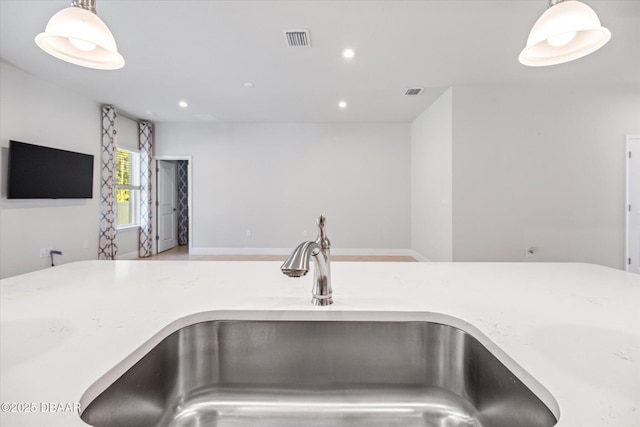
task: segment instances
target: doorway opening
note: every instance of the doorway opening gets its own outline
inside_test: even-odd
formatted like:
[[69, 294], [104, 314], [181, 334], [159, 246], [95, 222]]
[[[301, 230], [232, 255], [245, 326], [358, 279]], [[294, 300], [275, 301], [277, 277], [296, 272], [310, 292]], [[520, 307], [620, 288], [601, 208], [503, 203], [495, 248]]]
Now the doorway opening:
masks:
[[191, 165], [190, 158], [180, 157], [156, 157], [156, 166], [156, 253], [161, 253], [180, 246], [186, 247], [188, 253], [191, 246], [191, 202], [192, 198], [191, 185]]

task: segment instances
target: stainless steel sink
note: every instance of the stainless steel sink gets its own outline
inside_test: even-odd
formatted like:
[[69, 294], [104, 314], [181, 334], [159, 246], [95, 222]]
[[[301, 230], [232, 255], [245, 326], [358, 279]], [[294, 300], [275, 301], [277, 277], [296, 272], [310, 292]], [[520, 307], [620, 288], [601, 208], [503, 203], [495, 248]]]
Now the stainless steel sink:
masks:
[[551, 427], [557, 422], [553, 413], [529, 387], [477, 339], [469, 333], [449, 325], [425, 321], [323, 321], [214, 320], [190, 325], [173, 332], [144, 355], [90, 402], [80, 417], [87, 423], [99, 427], [213, 427], [392, 426], [413, 427]]

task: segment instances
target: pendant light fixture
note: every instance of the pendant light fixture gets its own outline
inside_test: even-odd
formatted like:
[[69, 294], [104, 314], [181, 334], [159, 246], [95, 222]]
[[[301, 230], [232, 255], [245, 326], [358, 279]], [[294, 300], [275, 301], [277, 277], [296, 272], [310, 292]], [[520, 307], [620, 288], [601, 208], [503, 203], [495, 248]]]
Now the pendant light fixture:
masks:
[[46, 52], [59, 59], [84, 67], [105, 70], [111, 70], [118, 69], [124, 66], [124, 58], [118, 53], [115, 40], [106, 24], [96, 15], [95, 0], [73, 0], [70, 6], [56, 13], [49, 21], [44, 32], [37, 35], [35, 39], [37, 45]]
[[519, 55], [519, 61], [523, 64], [529, 66], [545, 66], [563, 63], [583, 57], [595, 51], [607, 43], [611, 36], [610, 31], [601, 25], [598, 17], [592, 8], [577, 0], [549, 0], [549, 7], [541, 16], [534, 25], [529, 35], [526, 46]]

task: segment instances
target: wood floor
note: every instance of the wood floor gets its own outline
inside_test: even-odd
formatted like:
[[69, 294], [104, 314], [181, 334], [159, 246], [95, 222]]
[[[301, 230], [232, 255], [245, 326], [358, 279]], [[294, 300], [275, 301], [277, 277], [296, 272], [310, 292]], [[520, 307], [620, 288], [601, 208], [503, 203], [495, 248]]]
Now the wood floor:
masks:
[[[193, 255], [188, 253], [188, 246], [179, 246], [167, 251], [145, 258], [141, 258], [141, 260], [189, 260], [238, 261], [284, 261], [287, 256], [277, 255]], [[354, 261], [377, 262], [416, 262], [417, 260], [410, 256], [362, 256], [340, 255], [331, 255], [331, 261]]]

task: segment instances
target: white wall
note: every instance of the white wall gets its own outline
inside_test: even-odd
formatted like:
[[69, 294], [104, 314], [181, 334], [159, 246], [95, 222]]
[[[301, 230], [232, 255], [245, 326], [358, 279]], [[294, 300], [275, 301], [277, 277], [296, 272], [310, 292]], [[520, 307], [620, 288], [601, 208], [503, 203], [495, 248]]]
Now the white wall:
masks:
[[[101, 129], [100, 106], [95, 102], [27, 74], [4, 62], [0, 62], [0, 142], [2, 160], [0, 164], [0, 176], [2, 187], [0, 202], [0, 278], [49, 267], [51, 259], [39, 257], [40, 248], [53, 248], [63, 252], [63, 256], [55, 256], [56, 265], [78, 260], [97, 258], [99, 207], [99, 196], [98, 179]], [[6, 199], [8, 143], [10, 139], [94, 155], [94, 176], [93, 199], [79, 200], [10, 200]]]
[[410, 246], [410, 217], [409, 124], [167, 124], [161, 123], [156, 126], [156, 143], [155, 152], [157, 156], [193, 156], [192, 245], [194, 253], [236, 252], [290, 248], [305, 239], [313, 239], [316, 235], [315, 219], [321, 214], [327, 216], [327, 231], [335, 250], [353, 249], [360, 253], [407, 253]]
[[[454, 261], [586, 261], [622, 269], [624, 252], [624, 134], [640, 134], [640, 90], [639, 86], [546, 86], [495, 85], [457, 87], [447, 92], [412, 124], [162, 124], [155, 126], [157, 156], [192, 156], [193, 188], [193, 246], [196, 250], [232, 252], [291, 248], [301, 240], [315, 238], [315, 219], [321, 213], [327, 216], [329, 234], [337, 251], [351, 249], [358, 253], [406, 253], [411, 248], [431, 260], [445, 260], [451, 252]], [[2, 187], [0, 203], [0, 278], [48, 267], [49, 259], [39, 257], [40, 248], [55, 248], [64, 252], [57, 263], [96, 258], [98, 237], [98, 177], [100, 146], [100, 111], [98, 103], [31, 76], [0, 61], [0, 174]], [[10, 138], [94, 155], [94, 198], [90, 200], [6, 200], [7, 147]], [[528, 245], [537, 248], [533, 257], [525, 258], [523, 251]], [[448, 165], [452, 165], [452, 184], [448, 184]], [[450, 186], [453, 203], [446, 205]]]
[[419, 258], [434, 261], [452, 261], [452, 146], [453, 142], [452, 103], [452, 91], [451, 87], [411, 124], [411, 247]]
[[[640, 88], [636, 86], [590, 86], [576, 87], [555, 85], [501, 86], [456, 87], [453, 93], [454, 129], [453, 142], [453, 187], [454, 213], [453, 244], [455, 261], [517, 261], [522, 260], [591, 262], [622, 269], [624, 252], [625, 134], [637, 134], [640, 130]], [[528, 245], [536, 248], [535, 256], [525, 259], [524, 250]]]

